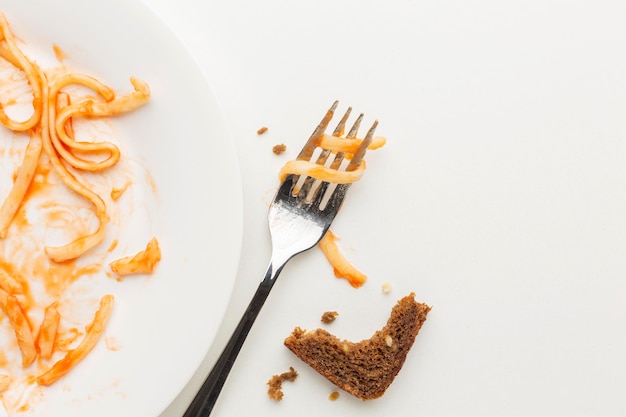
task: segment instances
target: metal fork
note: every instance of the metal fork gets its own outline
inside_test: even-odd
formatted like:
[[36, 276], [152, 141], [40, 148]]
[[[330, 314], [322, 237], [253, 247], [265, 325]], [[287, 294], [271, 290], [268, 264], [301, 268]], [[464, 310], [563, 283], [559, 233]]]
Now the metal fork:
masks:
[[[270, 264], [264, 277], [232, 335], [199, 391], [185, 413], [183, 417], [207, 417], [211, 412], [233, 365], [252, 326], [284, 265], [294, 256], [313, 247], [322, 239], [339, 210], [350, 184], [335, 184], [292, 174], [287, 176], [281, 184], [270, 207], [268, 216], [270, 233], [272, 240], [272, 252]], [[332, 105], [299, 154], [297, 160], [310, 161], [314, 159], [317, 164], [329, 166], [336, 169], [340, 168], [346, 156], [343, 152], [337, 152], [331, 161], [332, 152], [323, 149], [318, 153], [319, 145], [338, 105], [337, 101]], [[377, 125], [376, 120], [345, 168], [349, 172], [358, 167], [371, 142]], [[348, 108], [333, 133], [334, 136], [342, 136], [352, 108]], [[363, 117], [363, 113], [356, 119], [346, 138], [355, 138]]]

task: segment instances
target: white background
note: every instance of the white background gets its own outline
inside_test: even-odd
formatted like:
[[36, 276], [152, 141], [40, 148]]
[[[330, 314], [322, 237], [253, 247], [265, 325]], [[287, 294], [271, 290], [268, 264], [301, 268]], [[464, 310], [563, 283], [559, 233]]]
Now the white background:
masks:
[[[333, 100], [366, 113], [366, 123], [379, 119], [378, 134], [388, 137], [387, 147], [368, 154], [368, 169], [362, 181], [353, 186], [334, 227], [349, 258], [370, 276], [365, 287], [355, 290], [336, 278], [317, 249], [295, 259], [286, 267], [248, 339], [213, 413], [217, 416], [375, 416], [399, 413], [435, 416], [554, 416], [625, 416], [626, 364], [626, 278], [626, 2], [601, 0], [458, 1], [360, 1], [144, 0], [177, 33], [201, 66], [220, 101], [240, 158], [245, 205], [244, 243], [235, 292], [215, 346], [194, 379], [161, 417], [180, 417], [260, 280], [270, 257], [266, 215], [281, 163], [294, 156]], [[383, 399], [364, 403], [344, 393], [334, 403], [326, 398], [334, 387], [302, 364], [281, 343], [294, 326], [319, 327], [319, 314], [332, 308], [341, 314], [329, 330], [352, 341], [368, 337], [384, 323], [394, 302], [410, 292], [434, 307], [401, 372]], [[285, 384], [285, 398], [280, 404], [269, 400], [265, 392], [267, 378], [293, 365], [301, 374], [294, 384]], [[277, 157], [270, 152], [273, 144], [286, 142], [288, 153]], [[393, 283], [393, 292], [384, 296], [379, 287], [384, 280]], [[270, 128], [265, 136], [255, 134], [262, 125]]]

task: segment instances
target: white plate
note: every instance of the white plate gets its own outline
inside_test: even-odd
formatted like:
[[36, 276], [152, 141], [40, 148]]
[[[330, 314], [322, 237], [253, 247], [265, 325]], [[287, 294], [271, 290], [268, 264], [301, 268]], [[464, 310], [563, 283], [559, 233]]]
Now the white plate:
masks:
[[[130, 91], [129, 76], [135, 76], [149, 83], [153, 95], [149, 104], [140, 110], [112, 121], [112, 127], [121, 140], [126, 161], [140, 174], [151, 173], [155, 191], [147, 175], [134, 187], [134, 214], [117, 213], [132, 224], [120, 227], [118, 248], [112, 256], [140, 250], [152, 233], [160, 240], [163, 258], [153, 276], [128, 277], [119, 282], [103, 273], [89, 279], [77, 296], [77, 303], [92, 301], [106, 292], [112, 292], [116, 298], [114, 311], [102, 341], [86, 359], [54, 386], [43, 388], [31, 384], [26, 402], [28, 410], [20, 415], [107, 416], [156, 416], [170, 403], [190, 379], [210, 347], [222, 319], [232, 290], [239, 258], [242, 230], [242, 199], [240, 174], [233, 145], [218, 104], [202, 73], [179, 42], [150, 11], [137, 2], [115, 1], [88, 3], [76, 0], [46, 1], [29, 0], [4, 4], [2, 9], [18, 37], [25, 42], [27, 51], [42, 65], [53, 60], [52, 45], [58, 45], [69, 57], [63, 62], [71, 69], [97, 76], [120, 92]], [[36, 364], [30, 372], [36, 374]]]

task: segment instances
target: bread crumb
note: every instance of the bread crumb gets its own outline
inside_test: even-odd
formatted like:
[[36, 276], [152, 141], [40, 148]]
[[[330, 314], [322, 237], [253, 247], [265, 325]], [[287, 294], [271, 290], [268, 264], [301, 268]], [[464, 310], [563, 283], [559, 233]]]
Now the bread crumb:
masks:
[[382, 292], [386, 294], [390, 292], [392, 287], [391, 283], [387, 281], [384, 281], [382, 285]]
[[272, 149], [273, 153], [277, 155], [279, 155], [285, 152], [286, 150], [286, 145], [284, 144], [276, 144]]
[[327, 324], [332, 322], [335, 321], [336, 318], [338, 314], [336, 311], [327, 311], [322, 314], [321, 320], [322, 322]]
[[257, 130], [257, 134], [260, 135], [261, 135], [267, 132], [268, 130], [268, 128], [264, 126], [262, 127]]
[[339, 392], [337, 391], [332, 391], [329, 396], [329, 400], [333, 401], [337, 400], [339, 396]]
[[293, 382], [299, 374], [291, 366], [289, 372], [285, 372], [278, 375], [273, 375], [267, 383], [269, 386], [267, 393], [270, 398], [277, 401], [281, 401], [284, 395], [282, 391], [282, 382], [285, 381]]

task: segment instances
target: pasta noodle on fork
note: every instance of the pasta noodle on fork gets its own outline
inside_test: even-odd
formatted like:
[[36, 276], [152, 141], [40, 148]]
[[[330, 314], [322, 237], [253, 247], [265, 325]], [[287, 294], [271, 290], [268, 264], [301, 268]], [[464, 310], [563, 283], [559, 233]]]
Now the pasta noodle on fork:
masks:
[[[360, 165], [352, 171], [340, 170], [340, 165], [334, 163], [328, 166], [305, 160], [290, 160], [285, 163], [279, 172], [279, 178], [281, 182], [289, 175], [307, 176], [318, 180], [336, 184], [348, 184], [358, 181], [362, 176], [366, 167], [365, 159], [361, 161]], [[355, 288], [362, 286], [368, 277], [353, 265], [341, 252], [336, 242], [339, 238], [329, 229], [318, 244], [323, 253], [333, 268], [334, 273], [336, 277], [345, 279]], [[360, 146], [363, 140], [355, 137], [341, 137], [344, 129], [332, 135], [322, 134], [317, 145], [328, 153], [338, 154], [343, 153], [350, 159]], [[367, 149], [374, 150], [385, 145], [386, 141], [385, 137], [374, 137]]]

